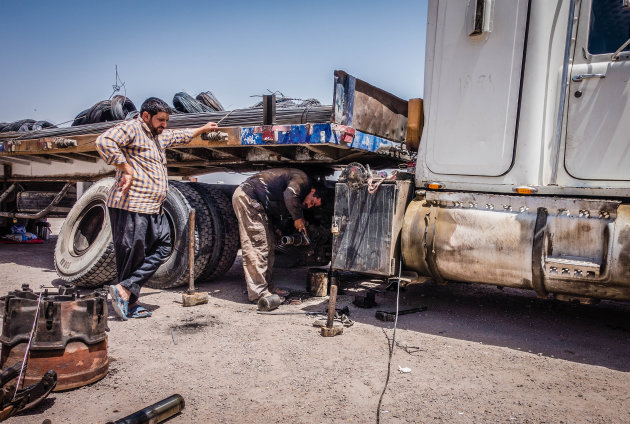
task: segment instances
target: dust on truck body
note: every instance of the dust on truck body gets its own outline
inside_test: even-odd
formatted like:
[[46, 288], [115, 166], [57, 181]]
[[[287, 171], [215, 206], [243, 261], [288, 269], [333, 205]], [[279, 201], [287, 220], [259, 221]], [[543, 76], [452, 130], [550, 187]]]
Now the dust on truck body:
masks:
[[428, 14], [425, 80], [425, 126], [417, 157], [416, 192], [405, 213], [401, 236], [402, 255], [406, 267], [440, 281], [476, 282], [533, 290], [542, 298], [551, 293], [562, 299], [601, 299], [630, 300], [630, 53], [628, 48], [630, 33], [630, 9], [628, 0], [472, 0], [467, 2], [430, 0]]

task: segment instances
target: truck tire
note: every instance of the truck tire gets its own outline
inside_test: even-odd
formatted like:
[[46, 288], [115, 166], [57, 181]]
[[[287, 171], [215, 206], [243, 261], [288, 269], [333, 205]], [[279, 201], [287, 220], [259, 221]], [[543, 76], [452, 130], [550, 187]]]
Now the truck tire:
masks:
[[209, 212], [204, 201], [198, 193], [186, 183], [169, 181], [169, 188], [167, 198], [163, 205], [164, 212], [171, 228], [172, 251], [170, 256], [160, 267], [147, 283], [148, 287], [161, 289], [177, 287], [188, 284], [189, 280], [189, 233], [188, 221], [190, 209], [196, 209], [195, 227], [195, 245], [194, 274], [196, 281], [205, 268], [209, 257], [213, 241], [212, 224]]
[[116, 279], [115, 253], [113, 247], [110, 222], [106, 205], [107, 194], [114, 182], [114, 178], [105, 178], [92, 185], [75, 204], [71, 209], [66, 218], [59, 233], [54, 252], [54, 263], [58, 276], [65, 281], [80, 287], [96, 288]]
[[229, 270], [234, 263], [237, 254], [239, 243], [238, 223], [229, 197], [219, 189], [214, 188], [210, 185], [202, 183], [191, 183], [191, 185], [201, 196], [204, 200], [212, 217], [215, 237], [214, 242], [211, 248], [210, 258], [199, 279], [201, 281], [205, 281], [219, 277]]

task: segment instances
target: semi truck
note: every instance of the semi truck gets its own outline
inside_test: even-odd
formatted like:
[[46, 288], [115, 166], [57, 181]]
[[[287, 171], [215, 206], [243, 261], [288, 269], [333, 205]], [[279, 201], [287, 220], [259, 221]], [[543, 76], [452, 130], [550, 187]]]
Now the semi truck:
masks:
[[594, 299], [630, 300], [630, 204], [630, 96], [630, 3], [624, 0], [529, 0], [457, 2], [434, 0], [429, 2], [425, 78], [426, 125], [419, 148], [416, 178], [416, 196], [407, 208], [402, 227], [402, 256], [406, 267], [440, 281], [455, 280], [534, 290], [538, 296], [587, 301]]
[[[533, 290], [538, 296], [586, 302], [601, 299], [630, 301], [630, 147], [630, 2], [626, 0], [430, 0], [428, 4], [427, 38], [424, 77], [424, 99], [404, 101], [339, 70], [335, 75], [333, 102], [323, 119], [277, 122], [271, 102], [261, 113], [260, 125], [223, 127], [224, 140], [197, 140], [168, 154], [170, 175], [186, 177], [215, 169], [249, 171], [274, 166], [298, 166], [322, 181], [335, 170], [342, 170], [334, 189], [333, 210], [311, 218], [325, 248], [302, 246], [308, 264], [330, 264], [331, 269], [391, 277], [409, 271], [442, 283], [457, 281]], [[11, 173], [4, 172], [7, 189], [35, 184], [98, 179], [112, 171], [93, 154], [93, 135], [58, 135], [47, 128], [32, 136], [11, 134], [0, 136], [4, 149], [0, 158], [9, 162]], [[182, 205], [181, 217], [187, 208], [208, 209], [197, 230], [199, 279], [216, 275], [218, 257], [223, 269], [232, 263], [235, 253], [235, 233], [225, 233], [231, 219], [225, 194], [214, 187], [201, 187], [173, 181], [173, 204]], [[67, 256], [55, 262], [62, 278], [82, 284], [102, 284], [110, 275], [98, 280], [91, 264], [74, 275], [64, 274], [63, 259], [71, 266], [99, 240], [107, 251], [106, 214], [102, 198], [75, 204], [68, 217], [76, 230], [64, 236]], [[6, 217], [24, 216], [6, 191], [0, 198]], [[164, 287], [183, 282], [184, 265], [177, 275], [167, 273], [155, 286]], [[61, 173], [52, 174], [56, 160], [71, 160]], [[109, 183], [101, 181], [88, 189], [106, 191]], [[393, 168], [415, 172], [379, 173], [374, 170]], [[175, 249], [173, 256], [186, 257], [185, 249]], [[65, 197], [50, 193], [51, 204]], [[60, 234], [55, 254], [64, 243]], [[41, 192], [33, 189], [30, 198]]]

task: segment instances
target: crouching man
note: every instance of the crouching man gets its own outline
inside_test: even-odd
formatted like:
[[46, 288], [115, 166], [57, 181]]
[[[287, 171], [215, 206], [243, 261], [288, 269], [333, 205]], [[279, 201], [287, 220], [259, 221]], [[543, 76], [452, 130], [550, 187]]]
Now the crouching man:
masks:
[[239, 229], [245, 278], [249, 301], [256, 303], [262, 298], [276, 294], [282, 297], [289, 295], [287, 291], [274, 287], [271, 277], [274, 260], [274, 235], [270, 225], [270, 219], [290, 214], [294, 222], [295, 229], [306, 235], [306, 224], [303, 214], [303, 209], [321, 206], [324, 187], [314, 183], [303, 171], [296, 169], [284, 168], [263, 171], [252, 176], [239, 186], [234, 193], [232, 202], [239, 224]]

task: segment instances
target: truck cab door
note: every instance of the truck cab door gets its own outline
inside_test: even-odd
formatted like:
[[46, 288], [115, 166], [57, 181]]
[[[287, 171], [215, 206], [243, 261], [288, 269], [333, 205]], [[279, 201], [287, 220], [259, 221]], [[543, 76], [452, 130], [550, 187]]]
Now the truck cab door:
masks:
[[425, 78], [425, 98], [428, 104], [425, 134], [426, 146], [426, 165], [431, 172], [436, 174], [498, 176], [508, 172], [512, 165], [516, 141], [520, 94], [529, 4], [529, 0], [447, 0], [431, 0], [429, 7], [429, 22], [427, 44], [427, 66]]
[[626, 46], [618, 54], [614, 55], [630, 37], [630, 8], [627, 0], [584, 0], [581, 6], [574, 54], [570, 77], [564, 165], [567, 172], [576, 179], [591, 180], [630, 180], [630, 47]]

